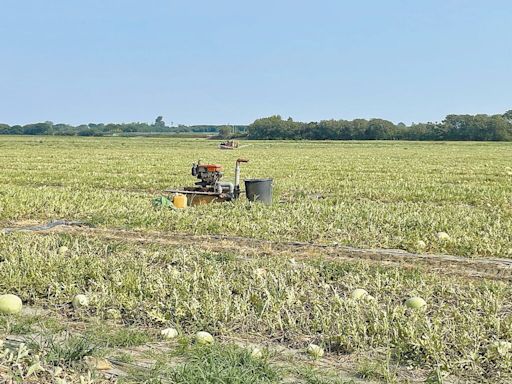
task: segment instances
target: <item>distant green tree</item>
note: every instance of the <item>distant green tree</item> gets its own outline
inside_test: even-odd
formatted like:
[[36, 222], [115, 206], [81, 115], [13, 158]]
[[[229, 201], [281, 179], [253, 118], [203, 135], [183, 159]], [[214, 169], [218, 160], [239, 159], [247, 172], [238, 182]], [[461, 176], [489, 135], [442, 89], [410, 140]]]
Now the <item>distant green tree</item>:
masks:
[[19, 125], [13, 125], [15, 126], [11, 126], [9, 130], [9, 134], [17, 135], [18, 134], [24, 134], [23, 127]]
[[395, 129], [395, 125], [391, 122], [386, 120], [380, 119], [371, 119], [368, 124], [365, 134], [365, 139], [372, 140], [381, 140], [392, 139]]
[[52, 131], [52, 127], [53, 126], [48, 123], [44, 122], [45, 123], [26, 124], [28, 125], [23, 126], [22, 133], [28, 135], [46, 135], [51, 133]]
[[108, 135], [123, 133], [137, 133], [168, 132], [179, 133], [192, 132], [218, 134], [222, 137], [229, 137], [234, 132], [245, 135], [250, 139], [317, 140], [462, 140], [489, 141], [512, 141], [512, 109], [503, 114], [490, 116], [485, 114], [471, 115], [449, 115], [440, 123], [434, 122], [406, 125], [402, 123], [396, 125], [389, 121], [381, 119], [327, 120], [306, 123], [294, 121], [291, 117], [284, 120], [278, 115], [258, 119], [248, 126], [228, 126], [206, 125], [187, 126], [180, 124], [175, 127], [167, 127], [162, 116], [158, 116], [153, 124], [136, 122], [117, 124], [92, 123], [76, 126], [48, 121], [40, 123], [28, 124], [24, 126], [0, 124], [0, 134], [26, 135], [80, 135], [85, 136]]
[[166, 125], [164, 121], [162, 116], [158, 116], [155, 120], [154, 127], [159, 130], [165, 129]]
[[11, 127], [7, 124], [4, 124], [0, 123], [0, 135], [3, 134], [9, 134], [10, 128]]
[[365, 119], [355, 119], [351, 122], [352, 124], [352, 135], [351, 139], [356, 140], [365, 140], [366, 138], [367, 130], [369, 125], [369, 121]]
[[225, 125], [223, 126], [221, 126], [218, 131], [219, 132], [218, 135], [220, 138], [227, 138], [231, 136], [233, 132], [232, 131], [232, 127]]
[[512, 123], [512, 110], [509, 110], [502, 115], [508, 122]]

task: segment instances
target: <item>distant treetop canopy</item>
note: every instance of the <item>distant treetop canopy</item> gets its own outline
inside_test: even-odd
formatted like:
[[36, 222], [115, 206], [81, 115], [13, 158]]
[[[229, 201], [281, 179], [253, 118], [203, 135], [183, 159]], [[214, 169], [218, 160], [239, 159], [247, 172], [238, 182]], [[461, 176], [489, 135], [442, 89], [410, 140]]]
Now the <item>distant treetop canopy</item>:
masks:
[[[6, 124], [0, 124], [0, 134], [17, 135], [47, 135], [92, 136], [101, 136], [143, 134], [171, 134], [194, 133], [209, 133], [213, 135], [217, 134], [222, 131], [223, 125], [201, 125], [187, 126], [183, 125], [173, 126], [167, 126], [162, 116], [158, 116], [153, 124], [136, 122], [128, 123], [92, 123], [75, 126], [67, 124], [55, 124], [50, 121], [39, 123], [24, 125], [25, 126], [18, 125], [10, 126]], [[242, 134], [246, 132], [247, 126], [238, 125], [228, 127], [233, 134]]]
[[119, 134], [135, 134], [209, 133], [223, 137], [246, 136], [250, 139], [261, 140], [439, 140], [496, 141], [512, 141], [512, 109], [501, 115], [448, 115], [441, 123], [421, 123], [408, 126], [402, 123], [395, 124], [389, 121], [381, 119], [325, 120], [318, 122], [296, 122], [289, 118], [284, 120], [278, 115], [258, 119], [248, 126], [240, 125], [229, 126], [223, 125], [167, 126], [162, 116], [158, 116], [153, 124], [135, 122], [116, 124], [93, 123], [76, 126], [65, 124], [55, 124], [50, 121], [25, 125], [14, 125], [0, 124], [0, 134], [19, 135], [58, 135], [103, 136]]
[[395, 124], [389, 121], [381, 119], [329, 120], [307, 123], [295, 122], [291, 119], [283, 120], [279, 115], [258, 119], [248, 127], [248, 139], [283, 140], [450, 140], [483, 141], [512, 141], [512, 109], [502, 115], [448, 115], [441, 123], [423, 123], [407, 126], [403, 123]]

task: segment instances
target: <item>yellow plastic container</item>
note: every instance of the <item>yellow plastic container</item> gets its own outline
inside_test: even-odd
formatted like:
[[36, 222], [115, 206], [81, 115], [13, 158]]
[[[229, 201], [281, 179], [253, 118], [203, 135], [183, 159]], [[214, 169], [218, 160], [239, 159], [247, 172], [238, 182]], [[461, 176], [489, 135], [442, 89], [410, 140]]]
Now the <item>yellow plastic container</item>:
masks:
[[175, 194], [173, 198], [173, 203], [175, 207], [179, 209], [183, 209], [187, 207], [187, 196], [183, 194]]

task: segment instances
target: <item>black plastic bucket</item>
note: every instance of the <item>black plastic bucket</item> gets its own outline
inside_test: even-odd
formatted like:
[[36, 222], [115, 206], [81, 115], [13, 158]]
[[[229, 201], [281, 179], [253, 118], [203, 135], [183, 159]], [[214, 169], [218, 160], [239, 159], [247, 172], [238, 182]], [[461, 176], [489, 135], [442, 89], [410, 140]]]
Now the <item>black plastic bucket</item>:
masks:
[[272, 204], [272, 179], [250, 179], [245, 181], [246, 196], [249, 201], [258, 201], [268, 205]]

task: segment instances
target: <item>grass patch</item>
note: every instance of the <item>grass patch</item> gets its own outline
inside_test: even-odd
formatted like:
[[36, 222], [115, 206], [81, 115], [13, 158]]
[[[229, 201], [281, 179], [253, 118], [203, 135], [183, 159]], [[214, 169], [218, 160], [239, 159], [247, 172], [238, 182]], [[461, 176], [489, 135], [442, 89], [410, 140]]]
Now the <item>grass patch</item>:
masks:
[[41, 322], [41, 317], [39, 316], [12, 315], [0, 315], [0, 329], [6, 334], [21, 335], [25, 335], [30, 333], [34, 331], [36, 325]]
[[153, 340], [153, 337], [147, 330], [133, 327], [110, 327], [104, 324], [95, 324], [93, 325], [89, 325], [85, 333], [85, 334], [89, 339], [93, 340], [96, 345], [107, 348], [116, 348], [131, 347], [145, 344]]
[[93, 343], [90, 339], [81, 335], [72, 335], [65, 332], [60, 334], [46, 334], [32, 338], [27, 344], [29, 348], [39, 355], [48, 364], [56, 366], [71, 366], [80, 361], [86, 356], [92, 356], [98, 354], [100, 350], [97, 345]]
[[345, 379], [338, 377], [338, 375], [325, 369], [318, 369], [308, 368], [306, 369], [300, 369], [298, 374], [300, 378], [300, 382], [306, 384], [355, 384], [354, 379]]
[[280, 373], [265, 360], [251, 358], [249, 351], [233, 345], [225, 345], [215, 344], [210, 346], [192, 346], [182, 350], [182, 356], [186, 361], [173, 367], [161, 361], [154, 366], [150, 371], [133, 373], [125, 382], [165, 383], [180, 384], [263, 384], [280, 383]]
[[132, 354], [125, 352], [116, 352], [116, 353], [110, 356], [109, 358], [114, 361], [118, 361], [122, 363], [133, 363], [135, 360], [134, 356]]
[[359, 364], [357, 369], [358, 376], [364, 379], [368, 379], [377, 380], [381, 382], [392, 384], [398, 383], [398, 379], [396, 370], [391, 364], [389, 360], [371, 359], [363, 359]]

